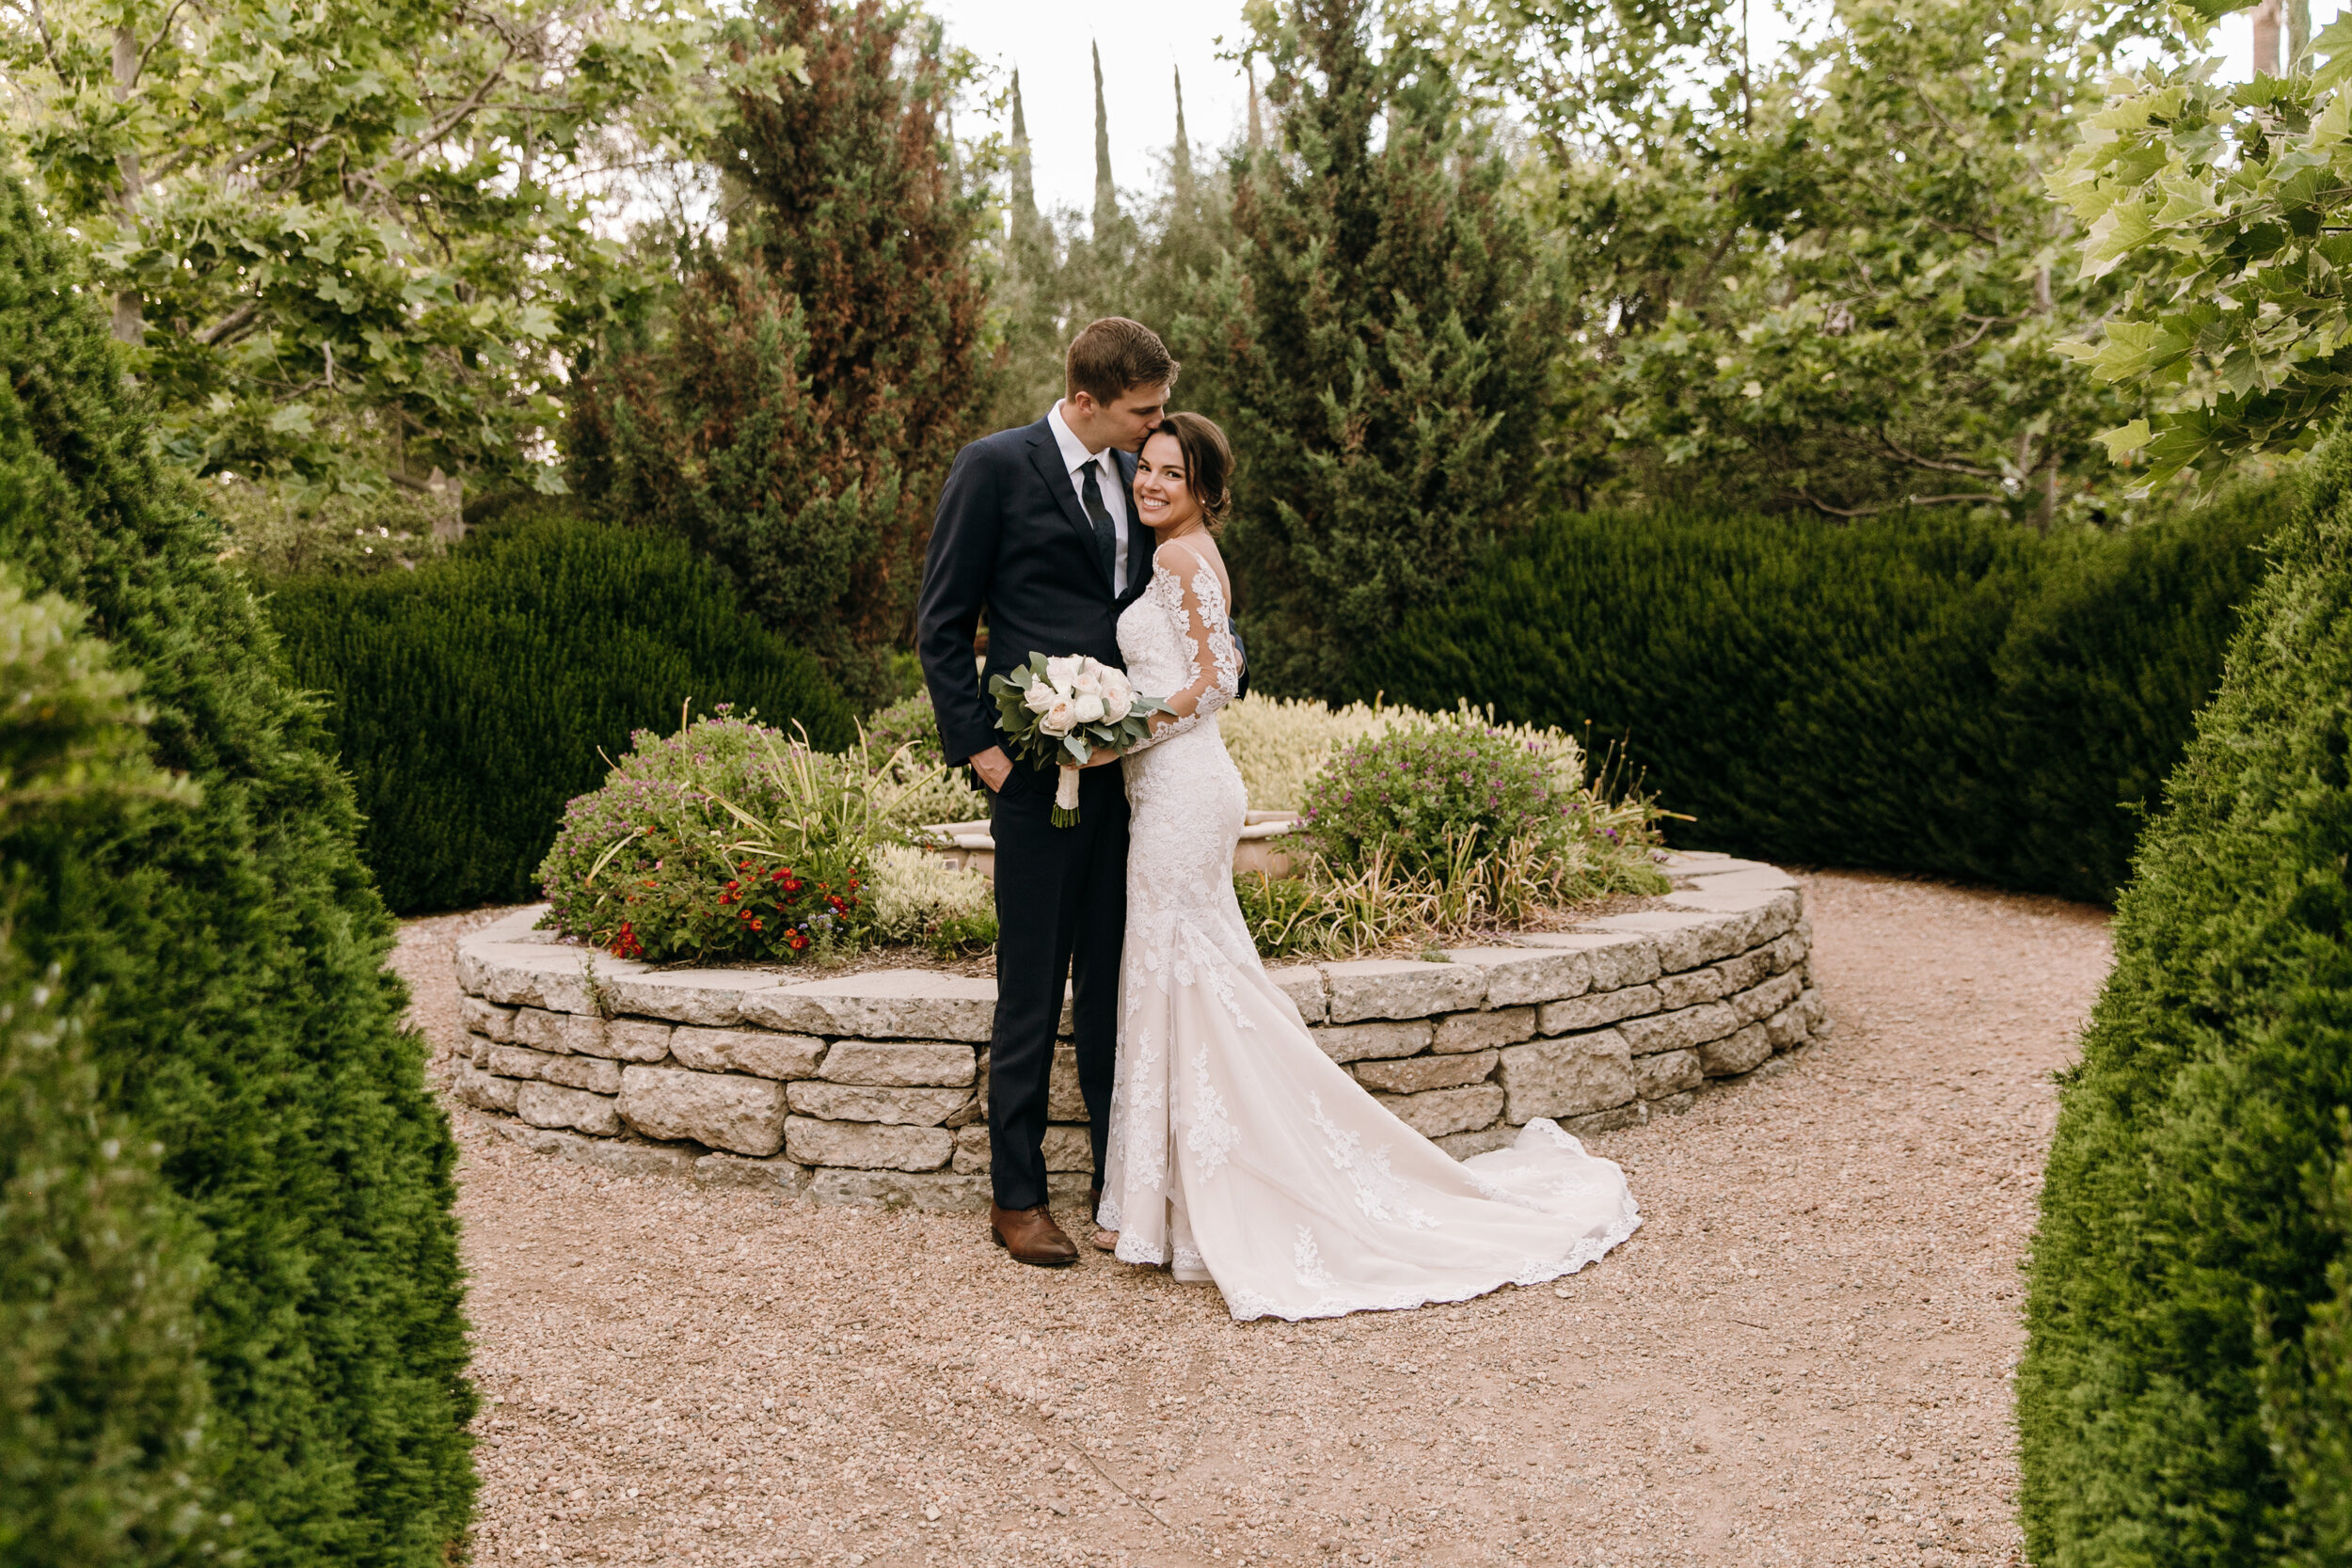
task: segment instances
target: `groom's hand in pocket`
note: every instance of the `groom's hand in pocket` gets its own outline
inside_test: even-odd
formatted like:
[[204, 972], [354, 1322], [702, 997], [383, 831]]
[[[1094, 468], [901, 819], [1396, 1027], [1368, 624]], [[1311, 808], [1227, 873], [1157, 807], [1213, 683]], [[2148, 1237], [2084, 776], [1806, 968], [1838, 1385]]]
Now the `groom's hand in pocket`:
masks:
[[1008, 756], [1000, 747], [992, 746], [975, 753], [967, 759], [971, 768], [992, 793], [999, 792], [1011, 773], [1012, 766]]

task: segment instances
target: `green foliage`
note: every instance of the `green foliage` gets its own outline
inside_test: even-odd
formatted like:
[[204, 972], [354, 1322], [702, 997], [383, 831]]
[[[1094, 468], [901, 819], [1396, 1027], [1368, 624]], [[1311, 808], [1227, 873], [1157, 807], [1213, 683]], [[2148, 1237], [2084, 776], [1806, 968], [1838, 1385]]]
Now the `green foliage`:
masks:
[[535, 448], [558, 421], [559, 362], [575, 357], [644, 284], [618, 248], [591, 230], [590, 199], [641, 167], [708, 141], [733, 74], [713, 12], [690, 0], [623, 9], [565, 0], [445, 7], [403, 0], [338, 0], [295, 8], [251, 0], [193, 8], [154, 0], [36, 0], [0, 6], [0, 71], [9, 86], [6, 119], [42, 182], [49, 209], [89, 239], [135, 371], [155, 387], [167, 449], [184, 466], [275, 477], [307, 495], [421, 486], [435, 467], [463, 477], [555, 483]]
[[2062, 265], [2069, 226], [2040, 194], [2040, 175], [2151, 7], [2056, 0], [1843, 0], [1777, 60], [1746, 65], [1727, 8], [1636, 8], [1659, 37], [1683, 45], [1680, 72], [1618, 45], [1586, 55], [1606, 8], [1563, 4], [1492, 4], [1456, 47], [1466, 66], [1535, 128], [1541, 163], [1529, 178], [1566, 276], [1573, 331], [1563, 336], [1551, 426], [1575, 501], [1788, 508], [1849, 516], [1932, 504], [2047, 526], [2063, 513], [2116, 504], [2117, 483], [2092, 436], [2123, 417], [2123, 401], [2054, 356], [2058, 340], [2092, 327], [2119, 287]]
[[1406, 874], [1418, 874], [1444, 863], [1450, 843], [1468, 840], [1486, 849], [1518, 838], [1551, 847], [1567, 835], [1566, 818], [1581, 797], [1581, 754], [1573, 757], [1574, 779], [1554, 779], [1548, 757], [1502, 732], [1476, 722], [1443, 722], [1395, 729], [1345, 746], [1307, 786], [1298, 840], [1339, 869], [1359, 870], [1369, 853], [1386, 851]]
[[2347, 1331], [2352, 1291], [2352, 445], [2323, 448], [2310, 505], [2272, 540], [2273, 562], [2229, 651], [2224, 681], [2169, 785], [2170, 806], [2143, 840], [2115, 921], [2117, 960], [2074, 1067], [2066, 1075], [2031, 1263], [2027, 1349], [2018, 1385], [2025, 1526], [2035, 1561], [2085, 1567], [2202, 1568], [2342, 1563], [2352, 1546], [2344, 1489], [2352, 1432]]
[[1457, 579], [1483, 541], [1510, 532], [1526, 517], [1543, 482], [1541, 409], [1559, 325], [1502, 158], [1472, 132], [1448, 68], [1406, 30], [1375, 40], [1370, 0], [1298, 0], [1257, 20], [1257, 42], [1273, 68], [1268, 95], [1281, 110], [1281, 150], [1246, 153], [1233, 165], [1235, 256], [1172, 333], [1194, 395], [1227, 426], [1239, 457], [1231, 552], [1246, 604], [1254, 682], [1270, 692], [1340, 699], [1371, 693], [1356, 676], [1363, 649], [1408, 610], [1433, 601]]
[[910, 787], [894, 813], [895, 819], [913, 825], [975, 821], [990, 816], [990, 798], [967, 782], [969, 775], [963, 768], [946, 770], [935, 711], [927, 689], [918, 689], [868, 716], [861, 724], [870, 768], [893, 767]]
[[2046, 538], [2003, 524], [1923, 517], [1840, 526], [1816, 520], [1657, 514], [1560, 515], [1492, 557], [1448, 602], [1407, 621], [1365, 667], [1364, 681], [1409, 703], [1467, 698], [1529, 722], [1595, 727], [1691, 822], [1677, 841], [1784, 861], [1920, 872], [2103, 901], [2123, 882], [2143, 804], [2153, 805], [2218, 675], [2235, 610], [2260, 569], [2255, 550], [2288, 502], [2276, 488], [2249, 491], [2205, 510], [2113, 535], [2071, 530]]
[[228, 529], [225, 556], [259, 578], [308, 574], [356, 575], [399, 570], [445, 556], [464, 516], [453, 484], [424, 494], [395, 488], [368, 492], [310, 490], [294, 483], [256, 484], [238, 476], [221, 472], [203, 490], [205, 502]]
[[644, 333], [612, 335], [598, 367], [576, 388], [566, 441], [573, 484], [611, 516], [675, 532], [722, 563], [760, 619], [819, 655], [854, 695], [871, 702], [891, 694], [888, 652], [908, 642], [930, 511], [956, 451], [975, 433], [985, 389], [979, 353], [984, 297], [972, 265], [978, 206], [959, 190], [935, 124], [947, 70], [929, 41], [905, 38], [909, 14], [874, 4], [837, 8], [818, 0], [768, 0], [755, 62], [806, 82], [741, 92], [719, 150], [730, 185], [741, 193], [725, 253], [696, 256], [671, 311]]
[[[877, 845], [904, 839], [937, 766], [911, 768], [904, 753], [875, 759], [857, 748], [829, 755], [756, 721], [722, 712], [662, 737], [642, 730], [601, 787], [572, 801], [538, 875], [552, 907], [546, 924], [627, 958], [791, 961], [855, 947], [877, 937], [877, 907], [866, 888]], [[928, 914], [902, 898], [892, 913], [900, 930], [927, 936]]]
[[[195, 1339], [213, 1410], [206, 1460], [229, 1544], [254, 1568], [351, 1562], [439, 1568], [465, 1532], [474, 1486], [466, 1425], [471, 1417], [447, 1124], [422, 1082], [423, 1041], [400, 1028], [405, 990], [383, 967], [395, 933], [356, 852], [357, 812], [246, 584], [215, 560], [219, 530], [195, 507], [191, 487], [151, 456], [151, 414], [125, 391], [124, 364], [73, 267], [21, 186], [0, 182], [0, 555], [32, 595], [56, 594], [85, 607], [116, 668], [136, 673], [157, 766], [186, 776], [201, 799], [100, 819], [40, 813], [0, 826], [0, 860], [11, 869], [14, 935], [32, 974], [57, 966], [91, 1006], [87, 1039], [103, 1117], [154, 1145], [169, 1207], [204, 1243], [210, 1264], [195, 1293]], [[124, 1342], [120, 1369], [167, 1397], [142, 1417], [110, 1415], [96, 1388], [73, 1389], [76, 1441], [151, 1432], [177, 1397], [158, 1341]], [[130, 1266], [143, 1242], [127, 1234], [113, 1267]], [[162, 1320], [134, 1316], [122, 1329], [136, 1338]], [[136, 1487], [139, 1462], [126, 1458], [119, 1479]], [[120, 1201], [143, 1204], [126, 1169]]]
[[882, 941], [923, 944], [943, 955], [992, 947], [999, 935], [992, 880], [978, 872], [944, 867], [936, 854], [910, 845], [882, 843], [873, 847], [867, 894], [873, 912], [875, 934]]
[[2113, 277], [2125, 287], [2097, 341], [2065, 345], [2103, 382], [2120, 385], [2149, 411], [2102, 437], [2117, 458], [2142, 457], [2151, 483], [2187, 468], [2216, 483], [2233, 458], [2251, 452], [2297, 451], [2313, 443], [2352, 372], [2352, 300], [2343, 280], [2352, 245], [2352, 17], [2339, 17], [2312, 45], [2328, 63], [2319, 70], [2228, 85], [2214, 82], [2209, 61], [2170, 70], [2150, 68], [2118, 79], [2106, 108], [2084, 122], [2077, 144], [2048, 185], [2088, 227], [2080, 268], [2085, 278]]
[[0, 830], [31, 814], [62, 815], [113, 810], [139, 800], [192, 801], [199, 793], [185, 778], [175, 778], [154, 768], [141, 726], [153, 716], [133, 699], [140, 680], [135, 671], [116, 668], [103, 644], [87, 633], [85, 611], [55, 594], [27, 596], [6, 561], [0, 561]]
[[0, 1341], [9, 1348], [0, 1366], [0, 1561], [112, 1568], [201, 1561], [221, 1537], [194, 1305], [203, 1273], [201, 1241], [155, 1172], [157, 1147], [103, 1107], [86, 1043], [84, 1010], [62, 997], [57, 973], [30, 980], [11, 942], [0, 959]]
[[528, 899], [566, 800], [594, 787], [634, 730], [675, 720], [683, 704], [736, 703], [807, 727], [822, 746], [839, 747], [854, 740], [851, 712], [808, 656], [743, 614], [723, 578], [679, 541], [596, 524], [554, 510], [501, 523], [434, 565], [370, 578], [290, 579], [277, 585], [269, 607], [299, 682], [327, 694], [325, 716], [366, 817], [360, 844], [387, 900], [403, 913]]
[[[11, 932], [0, 927], [0, 1562], [111, 1567], [196, 1561], [219, 1537], [194, 1307], [204, 1250], [185, 1213], [156, 1178], [156, 1147], [103, 1104], [87, 1044], [87, 1000], [65, 997], [58, 971], [30, 976]], [[112, 668], [104, 645], [82, 630], [83, 613], [54, 594], [27, 598], [0, 563], [0, 830], [36, 819], [93, 829], [161, 801], [191, 805], [197, 792], [153, 768], [141, 725], [149, 716], [131, 700], [136, 674]]]

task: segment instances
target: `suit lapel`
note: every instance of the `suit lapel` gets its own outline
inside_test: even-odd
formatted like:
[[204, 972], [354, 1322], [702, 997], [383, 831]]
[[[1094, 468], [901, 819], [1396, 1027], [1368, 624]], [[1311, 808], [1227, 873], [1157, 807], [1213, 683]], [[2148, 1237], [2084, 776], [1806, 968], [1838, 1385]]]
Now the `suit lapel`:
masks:
[[1081, 535], [1088, 557], [1105, 588], [1117, 592], [1101, 564], [1093, 527], [1080, 504], [1069, 472], [1062, 467], [1061, 451], [1048, 421], [1041, 420], [1031, 429], [1029, 455], [1033, 467], [1041, 477], [1071, 526]]

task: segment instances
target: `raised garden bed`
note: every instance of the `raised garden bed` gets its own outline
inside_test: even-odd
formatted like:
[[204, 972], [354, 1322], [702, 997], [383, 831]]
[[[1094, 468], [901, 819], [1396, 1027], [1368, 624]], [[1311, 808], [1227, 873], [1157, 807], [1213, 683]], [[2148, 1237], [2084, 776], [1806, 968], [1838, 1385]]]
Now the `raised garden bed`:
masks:
[[[930, 969], [884, 969], [832, 977], [804, 969], [664, 969], [615, 959], [534, 930], [535, 907], [468, 935], [457, 947], [469, 1050], [454, 1082], [455, 1094], [521, 1143], [609, 1169], [763, 1185], [819, 1201], [967, 1210], [987, 1204], [986, 1056], [994, 1006], [993, 980]], [[1461, 1158], [1507, 1143], [1532, 1117], [1552, 1117], [1573, 1131], [1605, 1130], [1686, 1108], [1700, 1092], [1740, 1078], [1825, 1032], [1829, 1023], [1808, 972], [1810, 931], [1796, 881], [1764, 863], [1689, 852], [1663, 863], [1675, 887], [1652, 909], [1446, 951], [1446, 962], [1391, 958], [1294, 964], [1272, 971], [1325, 1050], [1408, 1122]], [[1071, 1046], [1057, 1052], [1045, 1153], [1059, 1191], [1076, 1195], [1088, 1184], [1089, 1147]]]

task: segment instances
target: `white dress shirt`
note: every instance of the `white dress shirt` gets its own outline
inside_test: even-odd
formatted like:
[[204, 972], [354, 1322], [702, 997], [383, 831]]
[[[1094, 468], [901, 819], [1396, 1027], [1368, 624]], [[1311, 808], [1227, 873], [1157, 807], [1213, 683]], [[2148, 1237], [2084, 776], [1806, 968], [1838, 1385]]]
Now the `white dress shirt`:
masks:
[[1084, 470], [1089, 464], [1097, 467], [1101, 499], [1111, 519], [1114, 537], [1114, 589], [1122, 593], [1128, 580], [1129, 530], [1123, 478], [1110, 448], [1092, 453], [1063, 420], [1058, 401], [1046, 417], [1084, 513]]

